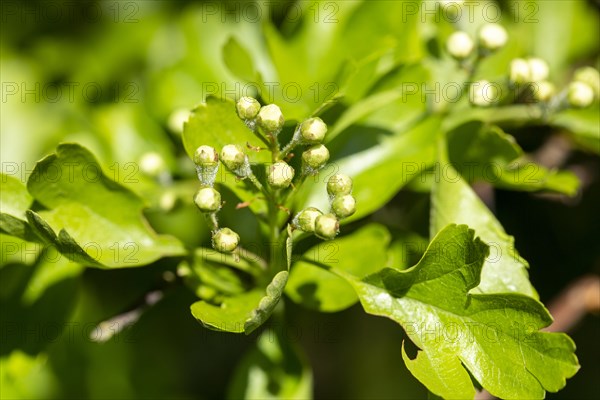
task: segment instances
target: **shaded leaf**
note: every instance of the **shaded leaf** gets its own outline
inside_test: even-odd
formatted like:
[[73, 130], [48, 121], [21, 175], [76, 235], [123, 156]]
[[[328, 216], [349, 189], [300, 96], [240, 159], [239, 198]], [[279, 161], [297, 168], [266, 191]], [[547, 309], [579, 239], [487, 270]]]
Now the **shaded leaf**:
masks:
[[31, 206], [33, 199], [27, 190], [26, 186], [22, 184], [20, 180], [5, 174], [0, 174], [0, 178], [2, 183], [2, 195], [0, 199], [0, 232], [2, 232], [29, 241], [37, 241], [39, 240], [29, 226], [26, 220], [25, 212]]
[[597, 104], [593, 106], [585, 109], [571, 109], [565, 110], [555, 115], [551, 122], [552, 125], [567, 129], [572, 133], [575, 140], [584, 148], [597, 154], [600, 154], [600, 111]]
[[89, 151], [77, 144], [60, 144], [55, 153], [38, 162], [28, 181], [29, 192], [44, 206], [50, 210], [37, 213], [28, 210], [27, 218], [40, 236], [57, 247], [60, 252], [75, 261], [103, 267], [131, 267], [150, 263], [162, 257], [183, 255], [186, 251], [176, 238], [165, 235], [157, 235], [148, 225], [142, 215], [143, 201], [132, 192], [106, 177], [97, 161]]
[[228, 69], [237, 77], [249, 82], [254, 82], [258, 75], [258, 73], [255, 68], [251, 55], [246, 51], [234, 37], [230, 37], [223, 47], [223, 60]]
[[257, 289], [234, 296], [228, 297], [224, 297], [222, 301], [218, 306], [204, 301], [199, 301], [191, 305], [191, 311], [194, 317], [206, 327], [214, 330], [238, 333], [244, 332], [249, 334], [265, 322], [270, 316], [279, 301], [288, 278], [288, 271], [282, 271], [275, 275], [271, 282], [264, 291]]
[[512, 136], [507, 134], [497, 127], [488, 127], [482, 123], [476, 121], [462, 125], [448, 133], [448, 156], [454, 167], [469, 181], [484, 180], [498, 187], [527, 191], [552, 190], [572, 196], [576, 194], [579, 184], [577, 177], [573, 173], [566, 171], [550, 171], [525, 157], [523, 151]]
[[264, 331], [259, 338], [255, 348], [246, 354], [237, 367], [229, 389], [228, 398], [233, 399], [290, 399], [307, 400], [312, 399], [312, 371], [300, 349], [284, 337], [279, 330], [268, 329]]
[[370, 224], [351, 234], [332, 241], [322, 242], [305, 252], [300, 260], [293, 264], [285, 293], [290, 299], [308, 308], [326, 312], [335, 312], [348, 308], [357, 302], [358, 298], [353, 288], [343, 279], [315, 265], [322, 264], [348, 272], [357, 277], [363, 277], [380, 269], [385, 265], [387, 258], [387, 249], [390, 239], [389, 233], [384, 226], [376, 224]]

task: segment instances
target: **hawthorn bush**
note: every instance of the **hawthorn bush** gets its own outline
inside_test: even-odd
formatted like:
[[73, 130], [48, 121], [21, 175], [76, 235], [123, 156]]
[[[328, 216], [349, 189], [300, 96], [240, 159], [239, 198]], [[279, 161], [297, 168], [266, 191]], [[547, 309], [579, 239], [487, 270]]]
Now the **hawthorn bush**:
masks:
[[[355, 1], [335, 2], [57, 2], [5, 3], [2, 12], [2, 191], [0, 222], [2, 327], [0, 385], [2, 399], [75, 398], [105, 399], [144, 398], [496, 398], [541, 400], [548, 392], [572, 398], [597, 396], [597, 318], [583, 315], [599, 308], [597, 278], [590, 278], [590, 293], [575, 297], [579, 312], [572, 323], [554, 321], [544, 304], [569, 282], [598, 268], [598, 171], [600, 147], [598, 6], [590, 2]], [[562, 329], [580, 334], [586, 350], [576, 355], [575, 343]]]

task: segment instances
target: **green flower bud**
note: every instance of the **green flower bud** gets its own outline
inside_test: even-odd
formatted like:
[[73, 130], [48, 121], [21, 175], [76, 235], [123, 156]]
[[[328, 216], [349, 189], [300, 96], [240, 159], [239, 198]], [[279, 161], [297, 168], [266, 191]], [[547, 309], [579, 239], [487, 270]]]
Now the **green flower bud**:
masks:
[[580, 68], [575, 71], [574, 80], [580, 82], [584, 83], [591, 87], [597, 97], [600, 95], [600, 76], [599, 71], [592, 67], [586, 67]]
[[580, 108], [584, 108], [592, 104], [594, 97], [594, 92], [592, 88], [588, 85], [581, 82], [576, 81], [570, 83], [568, 87], [568, 94], [567, 96], [569, 104], [574, 107]]
[[485, 49], [493, 51], [499, 49], [505, 45], [508, 39], [508, 35], [504, 27], [498, 24], [490, 23], [483, 26], [479, 31], [479, 41], [481, 46]]
[[534, 97], [537, 101], [547, 102], [553, 97], [556, 91], [555, 85], [550, 82], [544, 81], [533, 83]]
[[280, 161], [273, 164], [268, 168], [267, 175], [268, 182], [272, 188], [280, 189], [287, 188], [291, 183], [295, 173], [294, 169], [286, 163], [282, 161]]
[[332, 209], [336, 216], [341, 219], [345, 218], [350, 216], [356, 212], [356, 201], [352, 195], [346, 194], [348, 195], [339, 195], [334, 198], [332, 202]]
[[230, 252], [234, 251], [239, 244], [240, 237], [237, 233], [232, 230], [228, 228], [222, 228], [215, 232], [212, 238], [212, 244], [215, 249], [222, 252]]
[[529, 66], [530, 75], [529, 77], [531, 82], [539, 82], [547, 79], [549, 75], [549, 67], [547, 63], [543, 59], [539, 58], [528, 58], [527, 62]]
[[334, 215], [330, 214], [325, 214], [317, 217], [315, 221], [315, 232], [316, 236], [322, 239], [326, 240], [330, 240], [335, 238], [339, 231], [339, 223], [337, 219]]
[[175, 133], [179, 135], [183, 133], [184, 125], [188, 120], [192, 114], [190, 110], [185, 108], [181, 108], [173, 111], [169, 116], [167, 121], [167, 125], [170, 130]]
[[316, 117], [305, 120], [301, 125], [300, 131], [303, 141], [307, 143], [320, 143], [324, 138], [327, 131], [327, 126], [320, 118]]
[[461, 31], [457, 31], [452, 34], [448, 39], [446, 45], [449, 54], [454, 57], [458, 59], [464, 59], [468, 57], [472, 52], [474, 48], [474, 43], [470, 36], [465, 32]]
[[219, 210], [221, 206], [221, 196], [219, 192], [211, 187], [205, 187], [207, 188], [202, 188], [197, 191], [194, 197], [194, 201], [198, 208], [203, 212], [215, 212]]
[[171, 190], [168, 190], [164, 192], [160, 198], [159, 203], [160, 208], [166, 211], [169, 211], [173, 209], [177, 201], [177, 197], [176, 193]]
[[202, 145], [196, 149], [194, 156], [194, 163], [199, 166], [208, 167], [212, 167], [218, 164], [218, 153], [212, 146]]
[[324, 145], [320, 144], [311, 147], [302, 153], [302, 159], [305, 164], [312, 169], [316, 170], [322, 167], [326, 164], [329, 159], [329, 151]]
[[481, 80], [471, 84], [470, 89], [470, 94], [469, 99], [472, 104], [476, 106], [486, 107], [491, 105], [499, 100], [499, 90], [497, 86], [493, 84], [486, 80]]
[[236, 105], [236, 109], [239, 117], [244, 120], [253, 119], [257, 116], [261, 107], [260, 103], [255, 99], [251, 97], [243, 97], [239, 99]]
[[351, 194], [353, 185], [352, 179], [348, 176], [343, 174], [335, 174], [328, 179], [327, 186], [327, 191], [330, 196], [343, 195]]
[[284, 117], [280, 109], [277, 105], [273, 104], [268, 104], [270, 105], [263, 106], [260, 110], [257, 117], [257, 122], [260, 128], [267, 133], [278, 134], [282, 128], [285, 122]]
[[526, 83], [530, 81], [530, 66], [528, 62], [524, 59], [520, 58], [516, 58], [511, 61], [510, 65], [510, 69], [509, 78], [512, 83], [518, 84], [522, 84]]
[[197, 175], [199, 180], [203, 186], [213, 186], [218, 170], [218, 154], [214, 148], [206, 145], [202, 145], [196, 149], [193, 159], [196, 166]]
[[161, 155], [155, 152], [148, 152], [144, 153], [140, 159], [139, 164], [140, 170], [147, 175], [154, 177], [158, 176], [161, 172], [165, 170], [166, 166], [164, 161]]
[[321, 211], [313, 207], [308, 207], [300, 212], [294, 219], [293, 225], [305, 232], [315, 232], [315, 224], [317, 217], [323, 215]]
[[226, 167], [232, 171], [236, 171], [244, 165], [246, 160], [246, 155], [241, 147], [233, 144], [228, 145], [224, 146], [221, 152], [221, 160]]

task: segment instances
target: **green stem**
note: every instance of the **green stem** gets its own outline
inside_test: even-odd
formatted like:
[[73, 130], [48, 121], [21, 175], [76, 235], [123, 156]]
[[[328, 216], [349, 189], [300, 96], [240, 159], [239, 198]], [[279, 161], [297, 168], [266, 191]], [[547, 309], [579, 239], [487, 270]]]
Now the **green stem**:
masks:
[[278, 224], [278, 220], [277, 191], [275, 191], [269, 200], [268, 209], [269, 239], [269, 248], [270, 262], [269, 260], [270, 269], [273, 274], [279, 271], [279, 255], [280, 245], [279, 241], [280, 237], [280, 232]]
[[214, 212], [212, 213], [206, 213], [205, 216], [206, 219], [208, 224], [211, 229], [212, 232], [214, 232], [218, 230], [219, 228], [218, 221], [216, 217], [216, 213]]
[[267, 197], [269, 196], [269, 193], [260, 182], [256, 177], [252, 171], [249, 172], [248, 177], [251, 182], [257, 189], [257, 190], [261, 192]]
[[283, 159], [288, 155], [291, 150], [299, 144], [300, 144], [300, 129], [301, 125], [299, 124], [296, 128], [292, 137], [292, 138], [288, 144], [281, 150], [280, 155], [281, 159]]
[[273, 163], [277, 162], [280, 158], [279, 157], [280, 152], [279, 149], [279, 144], [278, 140], [277, 135], [276, 133], [270, 133], [269, 136], [271, 139], [269, 145], [270, 149], [272, 153], [272, 161]]

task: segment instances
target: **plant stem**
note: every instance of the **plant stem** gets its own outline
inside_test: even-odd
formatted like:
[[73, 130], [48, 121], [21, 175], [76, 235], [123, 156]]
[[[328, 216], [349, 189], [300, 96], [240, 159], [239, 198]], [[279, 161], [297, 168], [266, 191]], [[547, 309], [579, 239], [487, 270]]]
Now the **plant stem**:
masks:
[[294, 147], [300, 144], [300, 129], [301, 125], [299, 124], [298, 124], [290, 141], [281, 151], [279, 155], [281, 159], [284, 159]]
[[269, 193], [268, 192], [256, 177], [252, 171], [250, 169], [250, 173], [248, 174], [248, 178], [257, 189], [259, 191], [263, 193], [267, 198], [269, 197]]
[[206, 217], [208, 223], [211, 228], [211, 232], [214, 232], [218, 230], [219, 228], [218, 221], [216, 215], [216, 213], [212, 212], [214, 213], [206, 213], [205, 215], [205, 219]]

